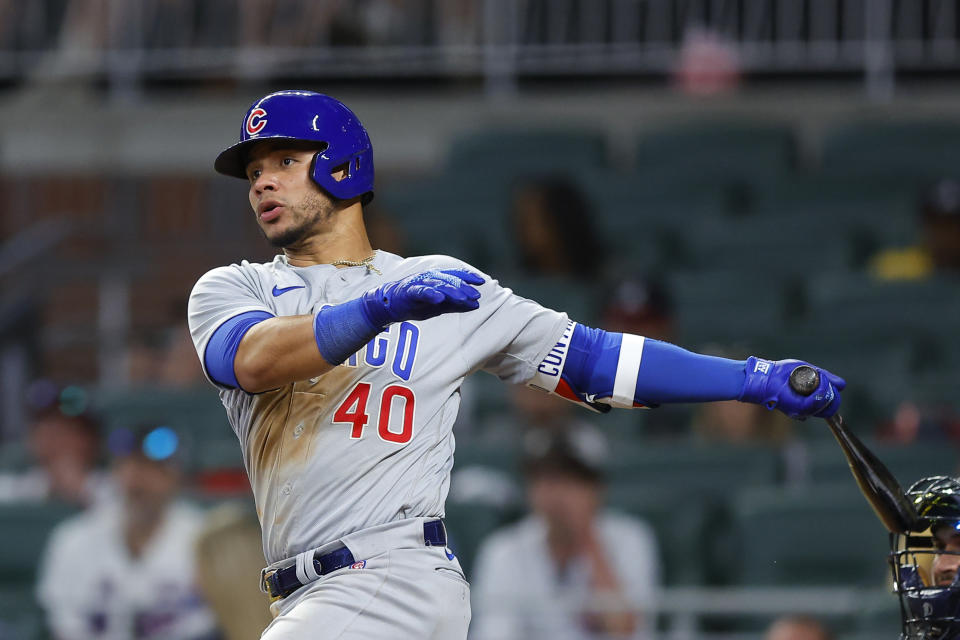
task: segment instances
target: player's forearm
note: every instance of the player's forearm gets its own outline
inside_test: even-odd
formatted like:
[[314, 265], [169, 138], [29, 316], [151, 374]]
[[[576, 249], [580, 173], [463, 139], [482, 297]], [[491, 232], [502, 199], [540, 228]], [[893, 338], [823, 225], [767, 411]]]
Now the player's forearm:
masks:
[[271, 318], [259, 323], [249, 329], [240, 344], [234, 360], [234, 371], [241, 388], [249, 393], [257, 393], [280, 387], [298, 381], [322, 375], [332, 369], [334, 365], [326, 361], [318, 349], [314, 332], [314, 315], [302, 315]]
[[754, 357], [743, 360], [733, 360], [694, 353], [675, 345], [634, 335], [608, 332], [571, 323], [566, 333], [540, 365], [529, 385], [555, 392], [571, 400], [589, 403], [596, 408], [600, 404], [621, 407], [654, 406], [665, 403], [718, 401], [734, 399], [779, 408], [790, 416], [831, 415], [839, 408], [839, 392], [846, 383], [840, 378], [822, 369], [820, 388], [807, 397], [793, 392], [786, 380], [795, 367], [806, 363], [796, 360], [769, 361]]

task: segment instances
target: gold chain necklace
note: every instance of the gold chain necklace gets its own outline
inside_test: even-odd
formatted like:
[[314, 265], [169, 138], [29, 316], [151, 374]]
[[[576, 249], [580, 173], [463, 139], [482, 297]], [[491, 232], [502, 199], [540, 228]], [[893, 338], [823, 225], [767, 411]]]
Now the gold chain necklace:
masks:
[[369, 270], [374, 272], [379, 275], [383, 275], [381, 271], [371, 263], [377, 255], [375, 253], [360, 261], [355, 261], [342, 259], [334, 261], [330, 263], [333, 266], [364, 266]]

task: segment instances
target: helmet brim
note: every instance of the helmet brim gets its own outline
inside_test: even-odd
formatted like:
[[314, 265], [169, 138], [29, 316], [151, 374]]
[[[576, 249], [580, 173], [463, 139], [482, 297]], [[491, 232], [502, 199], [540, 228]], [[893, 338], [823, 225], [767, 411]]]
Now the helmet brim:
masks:
[[222, 151], [215, 160], [214, 169], [221, 174], [246, 180], [247, 176], [246, 171], [247, 159], [253, 146], [259, 143], [267, 141], [289, 141], [298, 145], [309, 144], [325, 148], [325, 143], [320, 142], [308, 141], [298, 138], [286, 136], [267, 136], [242, 141]]

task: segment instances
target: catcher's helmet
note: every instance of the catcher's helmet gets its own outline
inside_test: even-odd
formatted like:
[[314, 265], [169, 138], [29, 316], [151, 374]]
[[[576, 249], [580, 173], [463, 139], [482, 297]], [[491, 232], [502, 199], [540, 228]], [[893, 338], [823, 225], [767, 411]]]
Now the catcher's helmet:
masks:
[[932, 567], [938, 556], [959, 554], [943, 549], [944, 541], [953, 535], [960, 535], [960, 481], [944, 476], [936, 476], [922, 479], [910, 487], [906, 494], [913, 504], [920, 519], [917, 530], [927, 530], [918, 535], [908, 533], [891, 535], [891, 555], [895, 589], [900, 600], [903, 640], [960, 640], [960, 574], [947, 586], [936, 586]]
[[[240, 141], [219, 154], [214, 163], [215, 170], [223, 174], [245, 179], [247, 156], [252, 145], [266, 139], [315, 142], [323, 148], [315, 155], [311, 172], [312, 178], [323, 190], [336, 199], [351, 199], [359, 196], [366, 205], [373, 197], [374, 170], [372, 146], [366, 130], [353, 112], [342, 103], [332, 97], [309, 91], [287, 90], [270, 94], [258, 100], [248, 109], [242, 124]], [[330, 175], [340, 166], [347, 166], [347, 175], [339, 182]]]

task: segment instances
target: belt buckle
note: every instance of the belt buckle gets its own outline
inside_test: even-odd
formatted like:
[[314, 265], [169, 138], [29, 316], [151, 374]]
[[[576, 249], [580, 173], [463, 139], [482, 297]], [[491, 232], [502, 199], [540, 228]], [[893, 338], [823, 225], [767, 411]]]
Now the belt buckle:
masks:
[[260, 574], [260, 583], [259, 585], [261, 592], [269, 596], [271, 603], [283, 598], [283, 595], [279, 593], [275, 593], [273, 588], [274, 586], [270, 579], [273, 578], [277, 571], [277, 569], [262, 568]]

